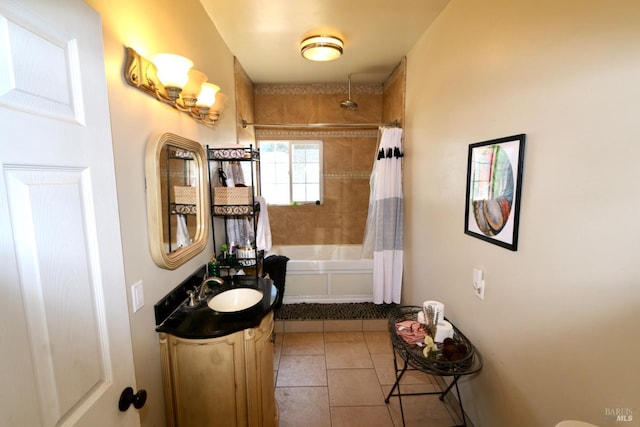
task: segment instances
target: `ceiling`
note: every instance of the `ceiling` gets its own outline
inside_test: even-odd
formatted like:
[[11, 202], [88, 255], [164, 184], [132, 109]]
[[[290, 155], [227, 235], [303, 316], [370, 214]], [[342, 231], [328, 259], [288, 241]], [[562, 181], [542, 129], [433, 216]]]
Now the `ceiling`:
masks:
[[[353, 83], [383, 83], [450, 0], [201, 0], [202, 4], [224, 40], [254, 83], [304, 84], [345, 82], [351, 72]], [[307, 36], [325, 34], [339, 36], [344, 42], [344, 54], [338, 60], [327, 62], [314, 62], [304, 59], [300, 53], [300, 42]]]

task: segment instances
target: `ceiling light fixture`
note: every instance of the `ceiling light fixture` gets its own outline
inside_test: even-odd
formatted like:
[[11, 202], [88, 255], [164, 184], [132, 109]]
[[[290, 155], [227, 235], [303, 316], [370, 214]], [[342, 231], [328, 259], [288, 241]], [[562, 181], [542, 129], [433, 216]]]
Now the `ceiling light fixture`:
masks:
[[304, 39], [301, 43], [301, 53], [304, 58], [314, 61], [331, 61], [337, 59], [342, 55], [344, 46], [343, 41], [335, 36], [321, 35], [316, 35]]
[[219, 118], [223, 110], [226, 96], [219, 92], [220, 88], [214, 84], [206, 83], [207, 76], [203, 73], [192, 68], [193, 62], [186, 58], [171, 54], [158, 54], [153, 57], [153, 62], [143, 57], [131, 48], [127, 47], [124, 74], [125, 80], [129, 84], [156, 98], [160, 101], [168, 104], [180, 111], [186, 113], [199, 122], [208, 126], [213, 126]]

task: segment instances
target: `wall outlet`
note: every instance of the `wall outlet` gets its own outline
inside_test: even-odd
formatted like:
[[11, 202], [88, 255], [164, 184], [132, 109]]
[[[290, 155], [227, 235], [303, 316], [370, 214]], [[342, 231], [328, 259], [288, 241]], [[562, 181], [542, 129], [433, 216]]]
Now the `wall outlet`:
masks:
[[479, 269], [473, 269], [473, 285], [474, 291], [476, 296], [482, 300], [484, 299], [485, 284], [483, 271]]
[[141, 280], [131, 286], [131, 292], [132, 308], [134, 313], [140, 310], [144, 305], [144, 301], [143, 284]]

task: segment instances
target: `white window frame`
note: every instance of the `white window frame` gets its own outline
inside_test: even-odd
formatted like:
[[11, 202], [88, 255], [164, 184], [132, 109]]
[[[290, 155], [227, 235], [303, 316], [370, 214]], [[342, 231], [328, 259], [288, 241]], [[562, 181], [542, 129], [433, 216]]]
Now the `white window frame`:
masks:
[[[268, 204], [277, 206], [302, 205], [308, 205], [317, 204], [317, 201], [293, 201], [293, 183], [292, 178], [293, 158], [292, 160], [293, 151], [292, 147], [296, 145], [302, 145], [317, 144], [319, 148], [319, 174], [318, 179], [319, 203], [323, 204], [323, 152], [323, 145], [324, 141], [320, 139], [286, 139], [266, 139], [258, 140], [257, 143], [259, 148], [262, 143], [272, 143], [276, 142], [283, 143], [287, 143], [289, 147], [288, 154], [288, 159], [289, 171], [288, 176], [289, 198], [289, 203], [285, 204], [270, 202], [268, 197], [265, 197]], [[264, 178], [262, 175], [260, 179], [263, 191], [264, 189]], [[262, 164], [264, 160], [261, 158], [261, 164], [260, 173], [262, 173], [263, 168]]]

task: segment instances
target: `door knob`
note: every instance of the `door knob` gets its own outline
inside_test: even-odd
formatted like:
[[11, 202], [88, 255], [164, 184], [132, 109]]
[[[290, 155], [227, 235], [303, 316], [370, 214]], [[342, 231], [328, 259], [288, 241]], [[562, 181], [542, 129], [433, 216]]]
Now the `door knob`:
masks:
[[140, 409], [145, 405], [147, 397], [147, 392], [143, 388], [134, 394], [132, 387], [126, 387], [121, 394], [119, 401], [118, 407], [120, 411], [125, 412], [132, 404], [136, 409]]

